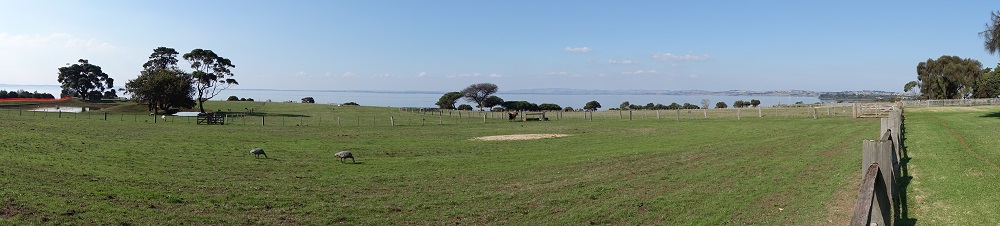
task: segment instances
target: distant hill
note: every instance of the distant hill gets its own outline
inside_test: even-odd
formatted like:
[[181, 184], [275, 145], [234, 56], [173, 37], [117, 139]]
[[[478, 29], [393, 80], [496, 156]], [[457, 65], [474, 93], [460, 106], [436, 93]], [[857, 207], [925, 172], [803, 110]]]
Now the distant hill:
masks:
[[798, 90], [757, 91], [747, 90], [713, 91], [699, 90], [600, 90], [578, 89], [554, 88], [542, 88], [538, 89], [523, 89], [500, 92], [506, 94], [548, 94], [571, 95], [690, 95], [713, 96], [796, 96], [815, 97], [821, 95], [821, 92]]

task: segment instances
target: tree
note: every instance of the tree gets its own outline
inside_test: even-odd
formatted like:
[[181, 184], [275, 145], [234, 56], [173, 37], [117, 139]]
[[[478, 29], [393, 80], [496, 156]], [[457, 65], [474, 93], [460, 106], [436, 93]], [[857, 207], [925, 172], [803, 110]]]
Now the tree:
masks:
[[716, 106], [717, 109], [722, 108], [726, 108], [728, 107], [726, 103], [724, 102], [718, 102], [717, 101]]
[[[991, 68], [984, 68], [983, 71], [983, 75], [975, 81], [974, 88], [973, 98], [995, 98], [1000, 95], [1000, 70], [995, 70]], [[998, 64], [998, 68], [1000, 68], [1000, 64]]]
[[498, 91], [497, 85], [490, 83], [479, 83], [477, 84], [473, 84], [466, 88], [462, 90], [463, 96], [470, 102], [476, 103], [479, 107], [481, 111], [487, 98]]
[[562, 110], [562, 107], [556, 104], [550, 103], [544, 103], [540, 105], [538, 105], [538, 108], [541, 110], [557, 111]]
[[750, 103], [752, 106], [753, 107], [758, 107], [761, 103], [761, 101], [756, 99], [752, 99], [750, 102]]
[[195, 70], [191, 75], [192, 83], [197, 94], [198, 98], [198, 105], [201, 112], [205, 113], [203, 103], [207, 100], [213, 98], [222, 91], [229, 88], [232, 85], [238, 85], [238, 82], [232, 78], [234, 75], [231, 70], [234, 66], [229, 59], [220, 57], [211, 50], [195, 49], [188, 53], [184, 54], [183, 58], [191, 63], [191, 68]]
[[[85, 59], [80, 59], [77, 64], [59, 68], [58, 78], [57, 81], [61, 84], [61, 88], [65, 90], [71, 90], [77, 94], [74, 96], [83, 97], [88, 94], [93, 90], [99, 90], [99, 94], [105, 91], [106, 88], [113, 88], [113, 84], [114, 80], [107, 74], [103, 72], [101, 67], [90, 63]], [[100, 99], [100, 95], [98, 95], [98, 99]]]
[[315, 101], [313, 97], [306, 97], [301, 99], [301, 103], [315, 103]]
[[508, 110], [521, 111], [533, 111], [540, 110], [540, 109], [539, 105], [525, 101], [506, 101], [500, 104], [500, 105], [506, 109]]
[[457, 109], [460, 110], [473, 110], [473, 107], [471, 105], [467, 104], [463, 104], [459, 105]]
[[573, 108], [569, 106], [568, 106], [564, 108], [563, 111], [570, 112], [574, 111], [574, 108]]
[[492, 108], [499, 105], [505, 101], [501, 98], [493, 95], [491, 95], [483, 102], [483, 106], [492, 110]]
[[995, 54], [1000, 52], [1000, 11], [991, 12], [991, 16], [990, 23], [985, 24], [985, 30], [979, 33], [979, 36], [984, 39], [984, 49], [991, 54]]
[[455, 109], [455, 105], [457, 100], [461, 98], [462, 98], [463, 94], [460, 92], [448, 92], [443, 95], [443, 96], [439, 98], [439, 100], [435, 105], [439, 106], [440, 109]]
[[179, 53], [175, 49], [166, 47], [159, 47], [154, 49], [147, 62], [143, 64], [143, 68], [148, 71], [169, 69], [170, 70], [178, 69], [177, 66], [178, 61], [176, 57]]
[[236, 96], [229, 96], [227, 99], [227, 101], [241, 101], [239, 100], [241, 99]]
[[666, 109], [672, 110], [681, 109], [679, 108], [683, 107], [675, 102], [671, 103], [670, 105], [666, 106]]
[[624, 110], [628, 110], [631, 105], [629, 101], [623, 101], [625, 102], [621, 103], [619, 109]]
[[343, 104], [345, 106], [361, 106], [358, 103], [354, 102], [348, 102]]
[[702, 99], [701, 102], [701, 107], [704, 109], [708, 109], [710, 104], [710, 100], [708, 99]]
[[583, 109], [591, 111], [595, 111], [598, 109], [602, 107], [600, 103], [598, 101], [594, 100], [587, 102], [583, 108]]
[[973, 90], [975, 81], [982, 75], [982, 66], [980, 62], [976, 60], [967, 58], [963, 59], [957, 56], [949, 56], [945, 55], [938, 58], [937, 60], [929, 59], [925, 62], [918, 63], [917, 70], [921, 96], [922, 99], [954, 99], [971, 97]]
[[682, 109], [699, 109], [699, 106], [692, 104], [688, 103], [684, 103]]
[[126, 92], [131, 93], [133, 99], [137, 102], [146, 104], [149, 110], [157, 114], [157, 110], [162, 110], [166, 111], [172, 108], [192, 108], [195, 104], [191, 92], [192, 86], [190, 80], [186, 77], [184, 73], [178, 70], [159, 70], [147, 71], [143, 70], [137, 78], [126, 83]]

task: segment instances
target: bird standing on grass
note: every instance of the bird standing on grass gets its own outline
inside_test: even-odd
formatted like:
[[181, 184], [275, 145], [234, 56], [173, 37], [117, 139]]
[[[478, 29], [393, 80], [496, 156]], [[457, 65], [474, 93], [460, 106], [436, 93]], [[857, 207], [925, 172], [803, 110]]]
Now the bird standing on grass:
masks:
[[251, 150], [250, 153], [255, 155], [255, 158], [259, 158], [260, 155], [264, 155], [265, 158], [268, 158], [266, 154], [262, 148], [255, 148]]
[[341, 159], [342, 164], [343, 162], [343, 160], [347, 158], [351, 158], [352, 159], [352, 163], [356, 163], [352, 153], [348, 151], [340, 151], [342, 152], [335, 153], [335, 156]]

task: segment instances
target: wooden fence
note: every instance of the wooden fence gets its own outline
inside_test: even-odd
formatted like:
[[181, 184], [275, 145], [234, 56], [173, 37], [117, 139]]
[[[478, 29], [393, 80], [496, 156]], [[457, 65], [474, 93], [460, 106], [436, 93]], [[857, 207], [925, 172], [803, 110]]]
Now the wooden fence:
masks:
[[862, 148], [862, 180], [858, 196], [854, 205], [851, 225], [859, 226], [880, 225], [891, 225], [895, 220], [893, 212], [898, 213], [901, 209], [898, 202], [906, 197], [899, 197], [900, 192], [896, 182], [900, 172], [900, 158], [902, 118], [902, 108], [889, 111], [885, 118], [881, 118], [880, 138], [876, 140], [864, 140]]

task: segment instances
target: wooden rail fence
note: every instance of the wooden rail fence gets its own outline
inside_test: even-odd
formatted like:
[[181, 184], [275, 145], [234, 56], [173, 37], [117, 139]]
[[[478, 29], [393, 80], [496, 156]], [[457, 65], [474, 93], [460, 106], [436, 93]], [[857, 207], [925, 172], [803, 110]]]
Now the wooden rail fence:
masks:
[[893, 212], [899, 213], [900, 209], [897, 202], [906, 197], [900, 197], [896, 181], [899, 176], [900, 146], [900, 139], [903, 117], [901, 108], [896, 107], [887, 113], [887, 117], [881, 119], [880, 138], [876, 140], [864, 140], [862, 148], [862, 181], [858, 196], [853, 207], [853, 213], [851, 221], [851, 226], [891, 225], [895, 220]]

